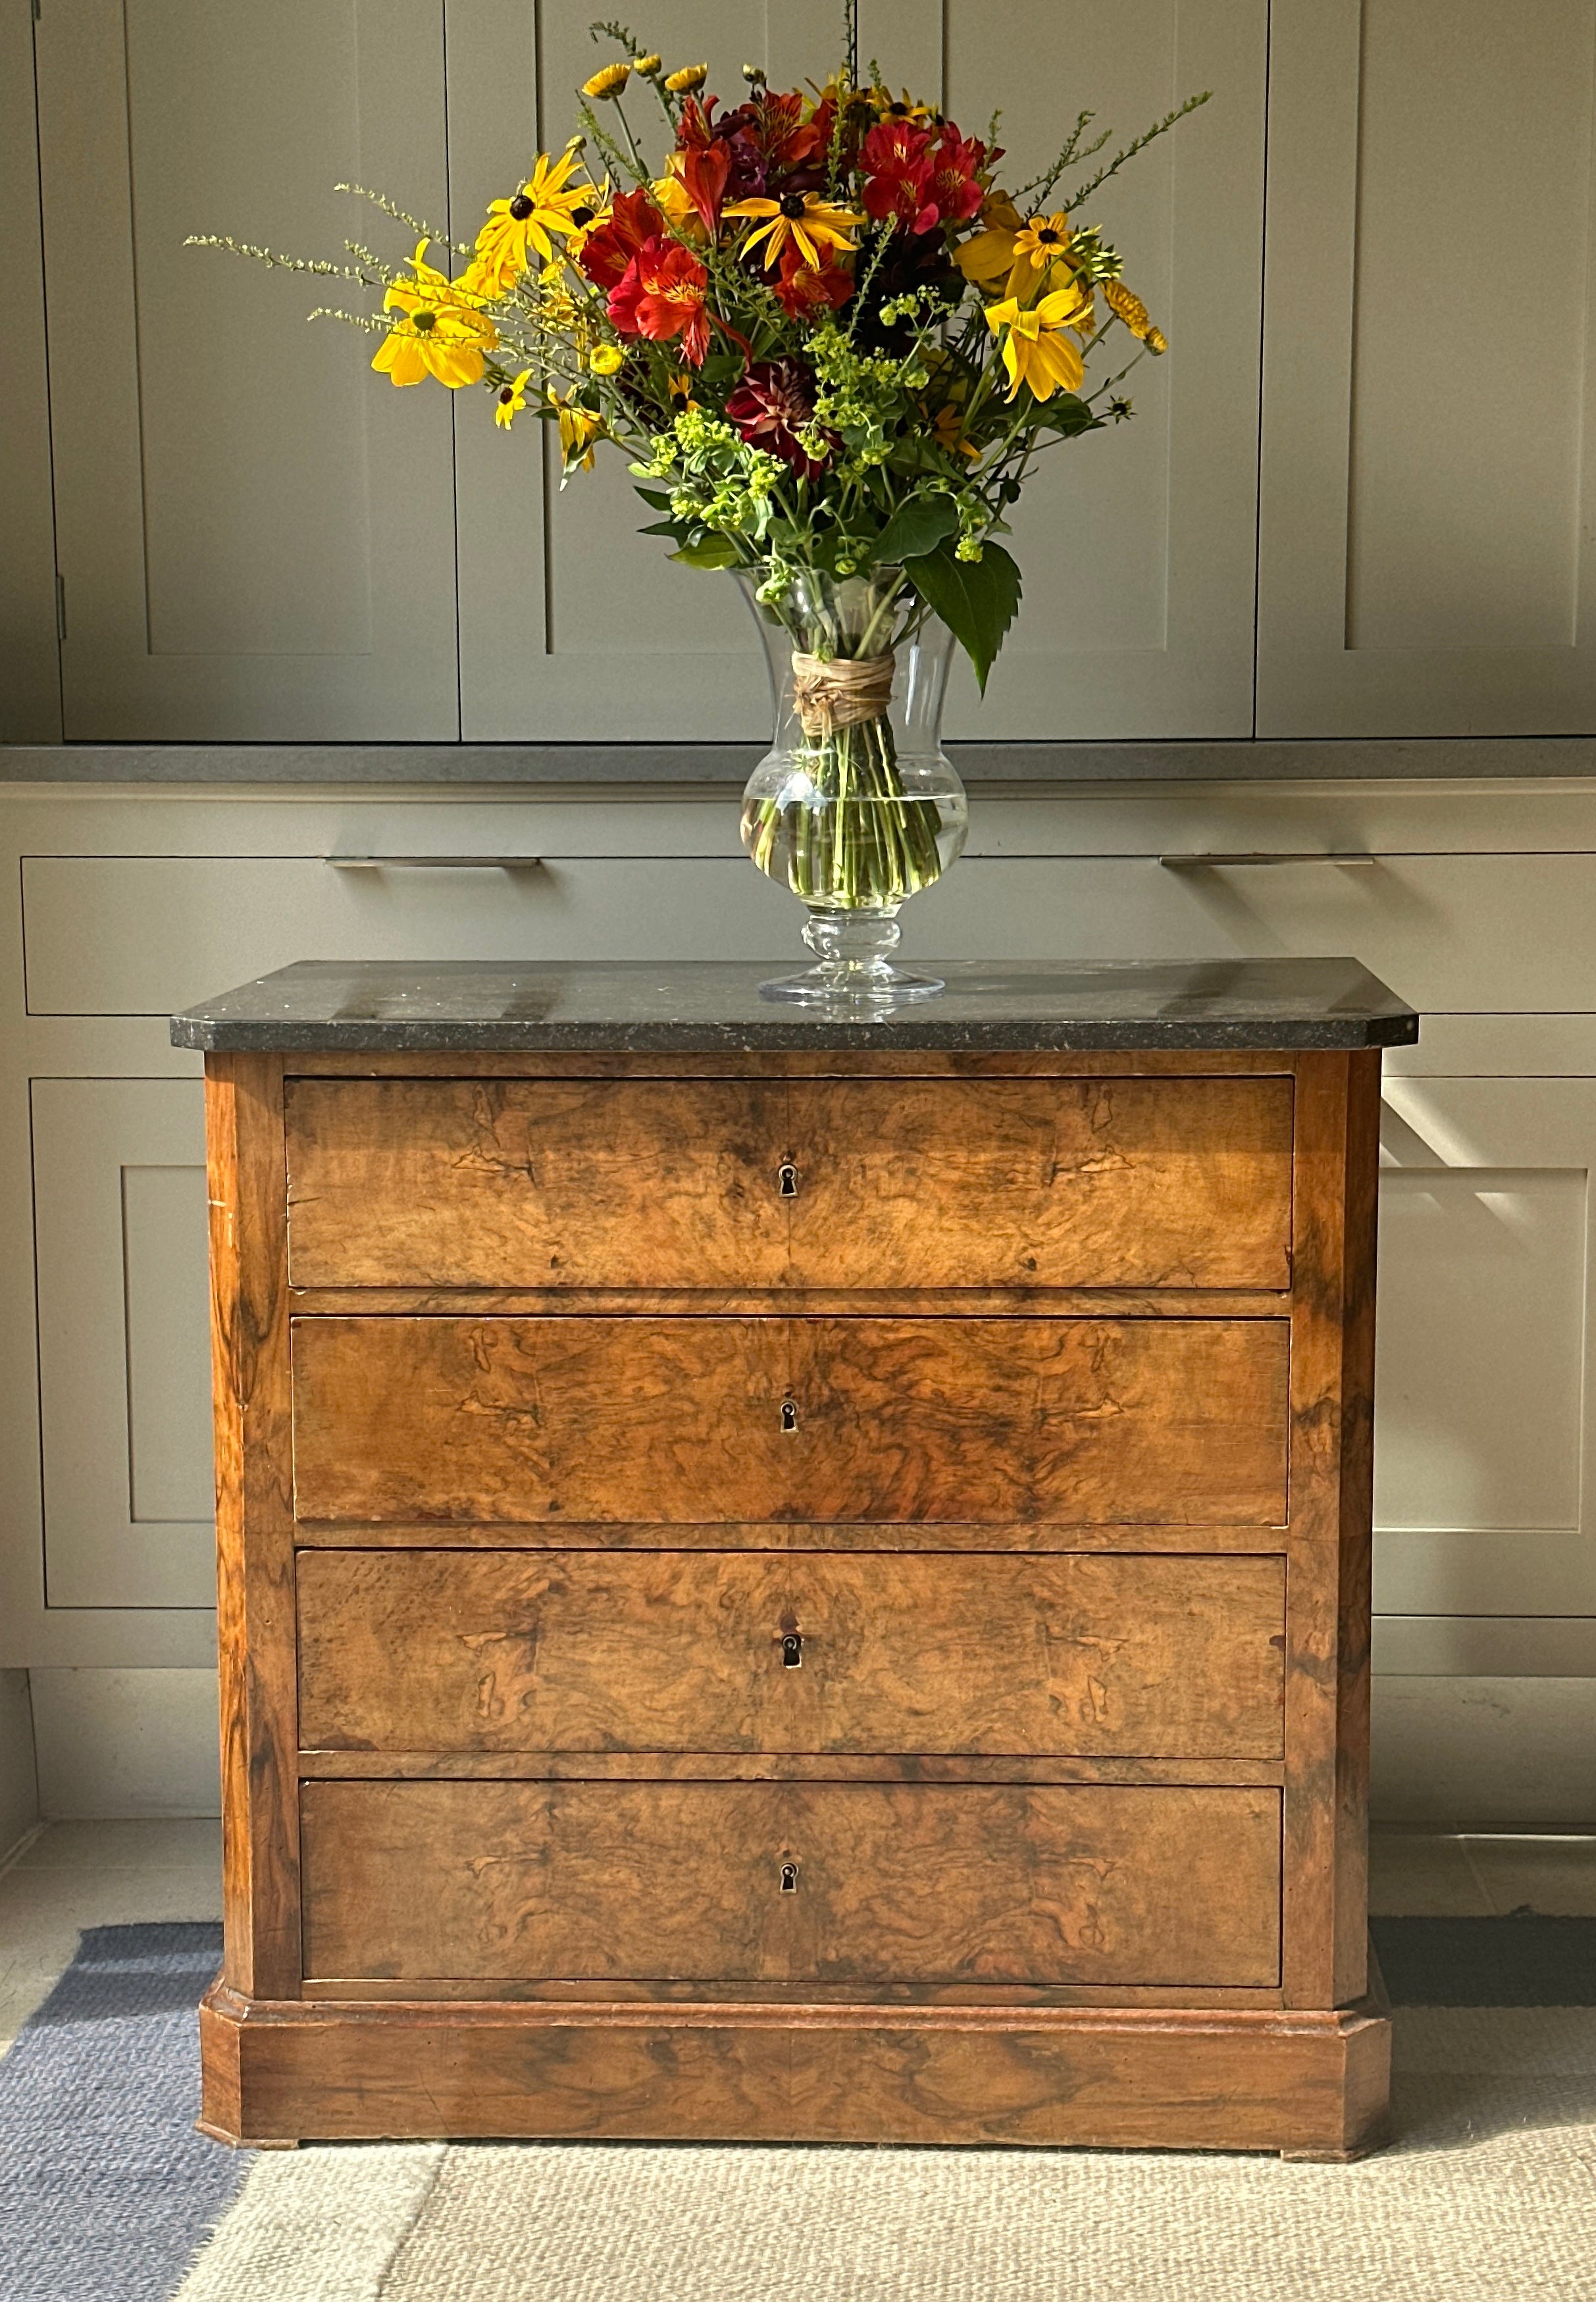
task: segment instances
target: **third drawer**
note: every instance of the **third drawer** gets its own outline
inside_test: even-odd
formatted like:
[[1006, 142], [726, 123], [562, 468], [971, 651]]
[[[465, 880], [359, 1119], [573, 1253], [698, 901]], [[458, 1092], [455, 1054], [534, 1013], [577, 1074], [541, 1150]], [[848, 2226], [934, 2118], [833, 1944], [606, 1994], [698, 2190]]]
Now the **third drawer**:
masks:
[[1285, 1563], [1280, 1557], [1129, 1554], [1033, 1557], [857, 1553], [385, 1551], [303, 1551], [298, 1564], [301, 1740], [307, 1748], [389, 1752], [722, 1752], [1077, 1754], [1084, 1756], [1277, 1759], [1281, 1754]]

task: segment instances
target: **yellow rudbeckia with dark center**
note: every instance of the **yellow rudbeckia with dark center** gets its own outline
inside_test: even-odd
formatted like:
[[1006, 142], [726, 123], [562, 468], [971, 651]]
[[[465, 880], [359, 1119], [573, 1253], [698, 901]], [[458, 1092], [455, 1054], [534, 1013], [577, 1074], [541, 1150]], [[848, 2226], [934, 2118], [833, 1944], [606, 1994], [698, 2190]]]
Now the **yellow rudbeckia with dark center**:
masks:
[[762, 242], [766, 245], [765, 269], [774, 269], [786, 248], [794, 247], [802, 261], [818, 272], [825, 267], [831, 249], [855, 252], [858, 245], [848, 234], [864, 221], [857, 212], [828, 203], [819, 194], [789, 193], [779, 198], [756, 197], [727, 206], [725, 215], [755, 220], [760, 226], [744, 241], [743, 253], [750, 253]]
[[508, 384], [498, 391], [494, 411], [495, 424], [507, 430], [511, 427], [515, 416], [525, 409], [525, 388], [532, 371], [528, 368], [522, 371]]
[[541, 154], [529, 178], [514, 197], [491, 202], [487, 221], [476, 237], [475, 258], [465, 277], [474, 292], [491, 297], [505, 292], [531, 265], [533, 254], [546, 264], [555, 254], [552, 234], [569, 235], [578, 231], [577, 212], [595, 197], [592, 186], [569, 183], [580, 160], [579, 147], [571, 147], [556, 162]]
[[1013, 298], [988, 307], [986, 316], [989, 327], [1002, 337], [1002, 354], [1011, 381], [1007, 399], [1012, 401], [1023, 382], [1037, 400], [1046, 400], [1057, 390], [1078, 391], [1085, 374], [1081, 343], [1067, 330], [1079, 326], [1090, 301], [1077, 284], [1070, 283], [1028, 309]]
[[1059, 264], [1067, 261], [1071, 235], [1064, 211], [1021, 221], [1007, 194], [995, 194], [982, 209], [987, 227], [954, 251], [954, 259], [967, 278], [993, 290], [1002, 281], [1004, 295], [1027, 301]]
[[384, 298], [384, 307], [406, 315], [393, 325], [372, 360], [374, 370], [388, 374], [395, 386], [416, 385], [430, 375], [453, 390], [481, 382], [484, 372], [484, 353], [500, 340], [491, 322], [475, 307], [464, 282], [455, 283], [424, 261], [429, 240], [422, 239], [411, 261], [415, 280], [392, 282]]

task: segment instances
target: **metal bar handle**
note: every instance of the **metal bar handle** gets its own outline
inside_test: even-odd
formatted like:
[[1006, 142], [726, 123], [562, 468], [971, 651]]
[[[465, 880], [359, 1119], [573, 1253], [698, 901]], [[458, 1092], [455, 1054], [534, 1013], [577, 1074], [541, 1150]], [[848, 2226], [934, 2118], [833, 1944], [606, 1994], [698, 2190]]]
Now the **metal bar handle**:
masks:
[[1373, 868], [1378, 860], [1373, 853], [1352, 852], [1339, 853], [1315, 852], [1195, 852], [1162, 853], [1156, 859], [1160, 866], [1172, 870], [1237, 867], [1267, 867], [1308, 865], [1327, 865], [1343, 868]]
[[512, 870], [542, 868], [543, 858], [523, 854], [356, 854], [331, 853], [321, 859], [331, 867], [342, 870]]

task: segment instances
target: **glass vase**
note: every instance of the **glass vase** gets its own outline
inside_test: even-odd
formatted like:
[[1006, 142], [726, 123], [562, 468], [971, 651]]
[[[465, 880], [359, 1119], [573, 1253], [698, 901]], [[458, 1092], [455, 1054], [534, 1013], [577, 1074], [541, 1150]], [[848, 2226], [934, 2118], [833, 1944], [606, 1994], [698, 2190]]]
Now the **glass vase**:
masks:
[[937, 882], [957, 859], [966, 835], [969, 811], [962, 784], [941, 749], [940, 727], [953, 636], [910, 588], [900, 567], [891, 567], [842, 579], [809, 570], [750, 571], [738, 576], [765, 646], [775, 712], [774, 743], [745, 786], [742, 820], [743, 844], [758, 868], [797, 895], [809, 912], [802, 935], [819, 964], [801, 973], [760, 986], [767, 999], [877, 1014], [944, 989], [940, 978], [903, 970], [890, 961], [902, 934], [897, 914], [910, 896]]

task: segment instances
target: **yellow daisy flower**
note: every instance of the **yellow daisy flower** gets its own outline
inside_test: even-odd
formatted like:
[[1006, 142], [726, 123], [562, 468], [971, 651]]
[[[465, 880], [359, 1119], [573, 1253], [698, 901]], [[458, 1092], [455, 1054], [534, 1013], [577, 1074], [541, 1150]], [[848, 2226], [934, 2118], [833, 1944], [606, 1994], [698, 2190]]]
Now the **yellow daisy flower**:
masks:
[[765, 269], [775, 269], [784, 249], [790, 244], [795, 247], [802, 262], [817, 271], [826, 268], [829, 250], [856, 251], [857, 243], [847, 235], [864, 220], [858, 213], [827, 202], [819, 194], [790, 194], [777, 199], [759, 197], [727, 206], [725, 215], [760, 220], [743, 246], [745, 254], [765, 242]]
[[954, 251], [954, 259], [967, 278], [995, 291], [1001, 281], [1004, 296], [1027, 300], [1060, 262], [1066, 261], [1071, 236], [1064, 212], [1022, 221], [1007, 193], [991, 195], [982, 208], [986, 228]]
[[663, 58], [656, 52], [634, 58], [633, 68], [639, 75], [652, 78], [660, 71]]
[[1085, 375], [1082, 349], [1076, 336], [1063, 332], [1078, 325], [1089, 299], [1074, 281], [1044, 298], [1034, 308], [1025, 308], [1013, 298], [987, 307], [987, 324], [1003, 338], [1001, 352], [1011, 381], [1007, 399], [1012, 401], [1023, 382], [1037, 400], [1048, 399], [1056, 389], [1077, 391]]
[[621, 61], [604, 67], [583, 84], [581, 93], [591, 100], [604, 100], [617, 97], [626, 86], [631, 71], [630, 62]]
[[562, 396], [551, 387], [548, 398], [556, 410], [562, 458], [562, 478], [576, 469], [591, 471], [595, 464], [592, 442], [601, 430], [601, 419], [576, 403], [574, 390]]
[[592, 191], [588, 185], [572, 185], [568, 181], [580, 162], [580, 149], [573, 145], [556, 162], [539, 155], [531, 175], [514, 197], [491, 202], [486, 222], [476, 238], [475, 258], [466, 276], [474, 291], [489, 297], [504, 293], [530, 265], [533, 253], [546, 264], [555, 253], [552, 234], [569, 235], [577, 229], [574, 216]]
[[430, 375], [454, 390], [483, 380], [485, 352], [500, 340], [492, 323], [471, 301], [469, 290], [424, 262], [428, 239], [422, 239], [411, 261], [416, 279], [391, 283], [384, 298], [384, 308], [396, 310], [406, 315], [393, 324], [374, 357], [373, 367], [400, 387], [416, 384]]
[[500, 389], [494, 409], [494, 420], [497, 426], [508, 430], [516, 415], [525, 410], [525, 387], [532, 372], [530, 368], [522, 371], [514, 379], [512, 383]]
[[668, 92], [678, 96], [692, 93], [702, 87], [708, 77], [708, 64], [696, 64], [681, 69], [668, 76], [663, 83]]

